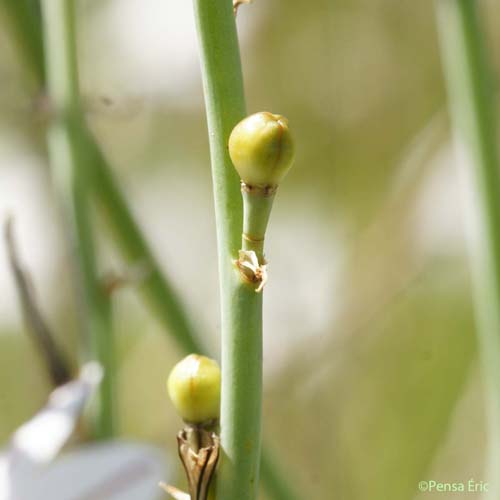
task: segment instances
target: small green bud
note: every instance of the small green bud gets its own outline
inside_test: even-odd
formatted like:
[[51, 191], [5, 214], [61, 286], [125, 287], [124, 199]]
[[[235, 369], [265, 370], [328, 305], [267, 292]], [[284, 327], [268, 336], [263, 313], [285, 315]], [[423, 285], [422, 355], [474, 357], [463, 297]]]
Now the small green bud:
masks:
[[167, 390], [173, 404], [181, 417], [185, 422], [199, 424], [218, 418], [220, 409], [220, 396], [221, 372], [217, 362], [207, 357], [195, 354], [190, 354], [174, 366], [167, 381]]
[[229, 139], [229, 152], [231, 159], [243, 182], [248, 185], [262, 187], [278, 185], [291, 167], [294, 157], [294, 143], [288, 127], [288, 120], [282, 116], [266, 112], [259, 112], [244, 119], [234, 127]]

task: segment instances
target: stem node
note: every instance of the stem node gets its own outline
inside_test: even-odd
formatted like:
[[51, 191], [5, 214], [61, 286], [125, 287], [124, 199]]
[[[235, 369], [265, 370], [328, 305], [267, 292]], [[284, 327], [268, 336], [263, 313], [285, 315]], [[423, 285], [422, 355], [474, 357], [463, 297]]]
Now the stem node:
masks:
[[[235, 261], [235, 265], [239, 271], [241, 277], [245, 282], [250, 283], [255, 286], [256, 284], [255, 292], [260, 294], [268, 280], [267, 267], [266, 261], [263, 258], [260, 264], [256, 252], [249, 250], [239, 250], [239, 259]], [[257, 241], [263, 244], [264, 240], [249, 240], [253, 242]], [[243, 234], [243, 238], [245, 239], [246, 234]]]

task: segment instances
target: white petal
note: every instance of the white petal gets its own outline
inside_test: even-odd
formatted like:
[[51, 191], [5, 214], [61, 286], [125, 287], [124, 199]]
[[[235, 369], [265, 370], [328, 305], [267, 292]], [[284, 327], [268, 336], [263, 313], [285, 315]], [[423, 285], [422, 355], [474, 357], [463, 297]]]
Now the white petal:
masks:
[[162, 498], [162, 493], [157, 484], [163, 480], [168, 480], [166, 458], [160, 450], [151, 446], [116, 441], [100, 444], [89, 445], [64, 455], [49, 466], [31, 483], [22, 500], [138, 500], [150, 500]]
[[93, 391], [100, 381], [102, 376], [102, 371], [97, 363], [89, 363], [83, 367], [79, 378], [56, 389], [51, 393], [48, 404], [29, 421], [23, 425], [14, 433], [11, 444], [11, 453], [15, 462], [26, 461], [35, 464], [47, 463], [54, 459], [71, 435], [85, 405]]

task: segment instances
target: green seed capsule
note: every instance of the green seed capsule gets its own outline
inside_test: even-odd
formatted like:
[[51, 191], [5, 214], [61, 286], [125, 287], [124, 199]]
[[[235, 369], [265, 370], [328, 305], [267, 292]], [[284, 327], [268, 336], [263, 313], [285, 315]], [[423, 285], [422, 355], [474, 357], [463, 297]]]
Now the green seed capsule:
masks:
[[199, 424], [219, 418], [221, 373], [217, 362], [207, 357], [195, 354], [191, 354], [175, 365], [170, 374], [167, 383], [168, 393], [178, 413], [185, 422]]
[[233, 163], [242, 180], [246, 185], [263, 187], [270, 186], [277, 186], [289, 170], [294, 158], [294, 144], [288, 126], [288, 121], [284, 117], [266, 112], [259, 112], [246, 118], [236, 125], [229, 138], [229, 153]]

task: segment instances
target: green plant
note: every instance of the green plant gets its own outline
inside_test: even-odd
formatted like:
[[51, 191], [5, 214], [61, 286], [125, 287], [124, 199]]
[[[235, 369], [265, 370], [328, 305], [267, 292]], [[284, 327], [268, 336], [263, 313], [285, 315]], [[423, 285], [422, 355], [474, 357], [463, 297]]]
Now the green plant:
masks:
[[185, 422], [199, 424], [219, 418], [220, 406], [220, 395], [221, 373], [217, 362], [207, 357], [195, 354], [190, 354], [174, 366], [169, 376], [167, 383], [168, 394], [177, 411]]
[[[238, 263], [243, 276], [251, 282], [258, 283], [257, 291], [261, 291], [265, 283], [266, 276], [265, 271], [264, 247], [265, 235], [275, 196], [279, 184], [290, 168], [294, 158], [294, 144], [288, 126], [288, 122], [284, 117], [266, 112], [261, 112], [247, 117], [235, 126], [229, 138], [228, 148], [231, 159], [241, 179], [241, 190], [243, 202], [243, 222], [241, 248]], [[252, 262], [253, 254], [248, 252], [254, 252], [256, 262]]]
[[215, 360], [196, 354], [190, 354], [174, 366], [169, 376], [167, 383], [168, 392], [172, 402], [185, 424], [184, 428], [177, 434], [178, 450], [179, 456], [186, 472], [189, 490], [189, 495], [172, 486], [161, 483], [162, 487], [175, 499], [206, 500], [213, 497], [215, 488], [213, 478], [218, 461], [220, 448], [218, 435], [213, 431], [217, 430], [220, 407], [220, 396], [221, 374], [219, 366]]
[[[260, 283], [265, 283], [262, 250], [254, 263], [251, 253], [240, 253], [242, 233], [244, 243], [250, 240], [244, 237], [257, 229], [256, 239], [263, 240], [273, 196], [246, 196], [245, 227], [244, 233], [240, 184], [228, 153], [228, 142], [232, 129], [246, 114], [238, 43], [232, 3], [227, 0], [205, 1], [195, 0], [195, 14], [197, 23], [210, 145], [216, 216], [221, 296], [222, 340], [221, 460], [217, 480], [217, 500], [253, 500], [257, 498], [259, 483], [259, 467], [261, 438], [262, 364], [262, 296], [255, 287], [249, 286], [247, 278], [258, 283], [257, 289], [261, 290]], [[262, 142], [249, 152], [255, 138], [241, 141], [240, 131], [250, 122], [246, 121], [236, 129], [231, 146], [242, 175], [246, 175], [252, 161], [247, 161], [248, 156], [266, 161], [269, 142], [261, 149]], [[263, 171], [260, 164], [254, 165], [250, 172], [261, 178], [255, 170]], [[269, 114], [277, 130], [284, 130], [282, 125]], [[271, 142], [275, 141], [276, 131], [271, 134]], [[245, 150], [237, 150], [244, 142]], [[262, 122], [260, 115], [253, 122]], [[241, 272], [235, 271], [236, 262]], [[262, 178], [269, 178], [269, 173]]]
[[75, 258], [75, 271], [77, 295], [81, 299], [78, 304], [82, 322], [85, 328], [85, 337], [91, 345], [84, 345], [87, 359], [97, 359], [104, 368], [104, 377], [99, 389], [99, 396], [94, 420], [94, 433], [97, 438], [107, 438], [113, 435], [115, 423], [114, 395], [116, 391], [114, 386], [115, 370], [110, 304], [98, 276], [89, 201], [90, 188], [86, 162], [85, 143], [86, 131], [81, 112], [76, 55], [75, 19], [73, 2], [66, 0], [42, 0], [42, 8], [48, 94], [51, 102], [51, 121], [47, 135], [54, 186], [66, 219], [72, 252]]
[[[183, 353], [207, 351], [201, 340], [202, 336], [195, 331], [183, 303], [177, 295], [166, 274], [161, 270], [147, 241], [129, 208], [111, 167], [94, 137], [85, 129], [85, 133], [78, 132], [80, 144], [79, 152], [84, 158], [89, 192], [98, 203], [109, 224], [113, 236], [126, 260], [133, 264], [140, 262], [148, 271], [144, 281], [138, 285], [138, 289], [146, 303], [161, 323], [167, 333], [173, 337]], [[46, 83], [44, 67], [42, 63], [44, 51], [41, 36], [41, 22], [37, 0], [21, 0], [17, 2], [2, 0], [1, 7], [9, 16], [11, 31], [14, 35], [27, 68], [32, 75], [40, 92], [44, 90]], [[231, 185], [216, 183], [214, 189], [219, 192], [219, 198], [226, 201], [229, 220], [224, 220], [216, 226], [223, 241], [230, 242], [227, 255], [236, 255], [242, 230], [236, 228], [241, 222], [242, 209], [237, 176], [232, 167], [231, 162], [227, 160], [227, 175], [233, 179]], [[287, 481], [277, 462], [268, 451], [263, 450], [261, 472], [263, 482], [271, 497], [276, 499], [291, 500], [298, 497]], [[237, 92], [234, 96], [226, 96], [227, 111], [231, 118], [224, 125], [227, 135], [235, 123], [244, 116], [245, 112], [241, 92]], [[235, 85], [221, 83], [223, 87], [237, 88], [239, 77], [221, 72], [219, 76], [220, 81], [235, 78]], [[225, 143], [218, 152], [212, 151], [212, 156], [224, 157]], [[230, 23], [234, 23], [233, 19], [226, 18]], [[218, 213], [218, 220], [223, 215]], [[227, 239], [226, 234], [232, 235]]]
[[465, 161], [464, 166], [474, 197], [469, 209], [469, 227], [471, 239], [470, 258], [481, 364], [486, 392], [486, 410], [488, 425], [489, 458], [487, 462], [489, 486], [488, 498], [498, 498], [500, 494], [500, 482], [497, 477], [500, 464], [500, 177], [496, 139], [496, 122], [494, 110], [495, 105], [491, 71], [489, 69], [481, 25], [478, 3], [470, 0], [437, 0], [438, 27], [456, 145], [461, 159]]
[[256, 499], [258, 484], [261, 431], [262, 364], [262, 295], [247, 287], [234, 270], [233, 263], [238, 257], [242, 227], [242, 204], [239, 189], [239, 181], [228, 154], [227, 146], [230, 133], [234, 126], [246, 115], [239, 50], [232, 4], [227, 0], [217, 0], [212, 3], [199, 0], [194, 2], [198, 33], [203, 81], [209, 133], [217, 231], [221, 300], [222, 382], [221, 421], [221, 441], [222, 453], [218, 472], [217, 489], [218, 500], [242, 499]]

